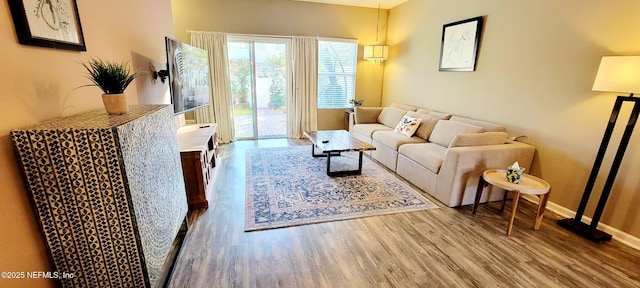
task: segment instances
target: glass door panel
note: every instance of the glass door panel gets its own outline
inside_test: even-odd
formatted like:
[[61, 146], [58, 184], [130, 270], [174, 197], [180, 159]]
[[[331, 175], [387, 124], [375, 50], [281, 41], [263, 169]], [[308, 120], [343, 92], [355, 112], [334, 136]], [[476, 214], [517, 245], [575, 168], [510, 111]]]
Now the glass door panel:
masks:
[[252, 43], [248, 42], [228, 42], [229, 73], [231, 85], [231, 90], [234, 118], [235, 137], [239, 139], [253, 139], [257, 137], [255, 113], [254, 96], [254, 52]]
[[228, 44], [228, 52], [231, 86], [233, 101], [235, 135], [237, 139], [250, 139], [286, 137], [287, 129], [287, 98], [290, 92], [290, 82], [288, 53], [289, 41], [282, 39], [270, 39], [251, 37], [230, 37]]
[[256, 42], [255, 47], [257, 79], [256, 80], [256, 100], [258, 132], [258, 138], [266, 138], [285, 137], [287, 130], [286, 122], [287, 116], [286, 112], [287, 92], [286, 45], [281, 43], [264, 43]]

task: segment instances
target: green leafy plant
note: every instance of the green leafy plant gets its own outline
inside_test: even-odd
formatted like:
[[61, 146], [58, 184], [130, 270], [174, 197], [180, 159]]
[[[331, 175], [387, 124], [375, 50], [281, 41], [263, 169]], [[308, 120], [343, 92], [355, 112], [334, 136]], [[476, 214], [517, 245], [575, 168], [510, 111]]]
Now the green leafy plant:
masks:
[[351, 99], [350, 98], [349, 103], [354, 105], [355, 106], [361, 106], [364, 101], [365, 100], [359, 100]]
[[129, 68], [128, 62], [114, 62], [97, 59], [92, 59], [85, 63], [81, 63], [88, 72], [86, 76], [93, 84], [85, 85], [86, 86], [97, 86], [106, 94], [122, 94], [127, 87], [138, 75], [136, 72], [132, 72]]

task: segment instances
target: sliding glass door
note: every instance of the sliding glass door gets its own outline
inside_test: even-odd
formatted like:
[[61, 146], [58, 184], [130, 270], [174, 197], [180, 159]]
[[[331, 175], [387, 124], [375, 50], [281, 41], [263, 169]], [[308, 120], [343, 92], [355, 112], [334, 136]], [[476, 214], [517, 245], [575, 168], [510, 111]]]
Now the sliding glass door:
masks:
[[229, 36], [228, 41], [228, 54], [231, 90], [233, 100], [234, 122], [235, 135], [237, 139], [253, 139], [286, 137], [287, 129], [287, 98], [290, 91], [289, 51], [290, 39], [236, 36]]

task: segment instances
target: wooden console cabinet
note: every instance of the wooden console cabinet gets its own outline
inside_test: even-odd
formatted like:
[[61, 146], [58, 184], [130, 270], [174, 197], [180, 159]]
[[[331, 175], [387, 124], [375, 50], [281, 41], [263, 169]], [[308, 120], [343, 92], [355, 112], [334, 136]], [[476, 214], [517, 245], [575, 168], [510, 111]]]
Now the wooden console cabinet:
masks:
[[216, 166], [216, 160], [218, 152], [217, 133], [217, 124], [195, 124], [184, 126], [178, 129], [178, 144], [181, 157], [184, 179], [189, 209], [208, 208], [208, 201], [206, 197], [207, 192], [213, 182], [214, 170]]

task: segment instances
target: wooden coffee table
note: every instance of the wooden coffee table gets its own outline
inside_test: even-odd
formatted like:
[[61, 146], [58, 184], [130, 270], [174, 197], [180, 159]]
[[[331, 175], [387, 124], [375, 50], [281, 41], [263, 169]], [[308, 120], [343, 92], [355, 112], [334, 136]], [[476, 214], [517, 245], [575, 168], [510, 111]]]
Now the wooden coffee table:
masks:
[[[357, 175], [361, 174], [362, 168], [362, 159], [364, 151], [375, 150], [375, 147], [365, 142], [359, 140], [351, 136], [347, 130], [326, 130], [322, 131], [305, 131], [303, 134], [311, 140], [312, 144], [312, 157], [327, 157], [327, 176], [336, 176]], [[343, 152], [359, 152], [358, 170], [331, 171], [331, 156], [338, 156]], [[315, 150], [317, 148], [323, 152], [319, 154], [316, 154]]]

